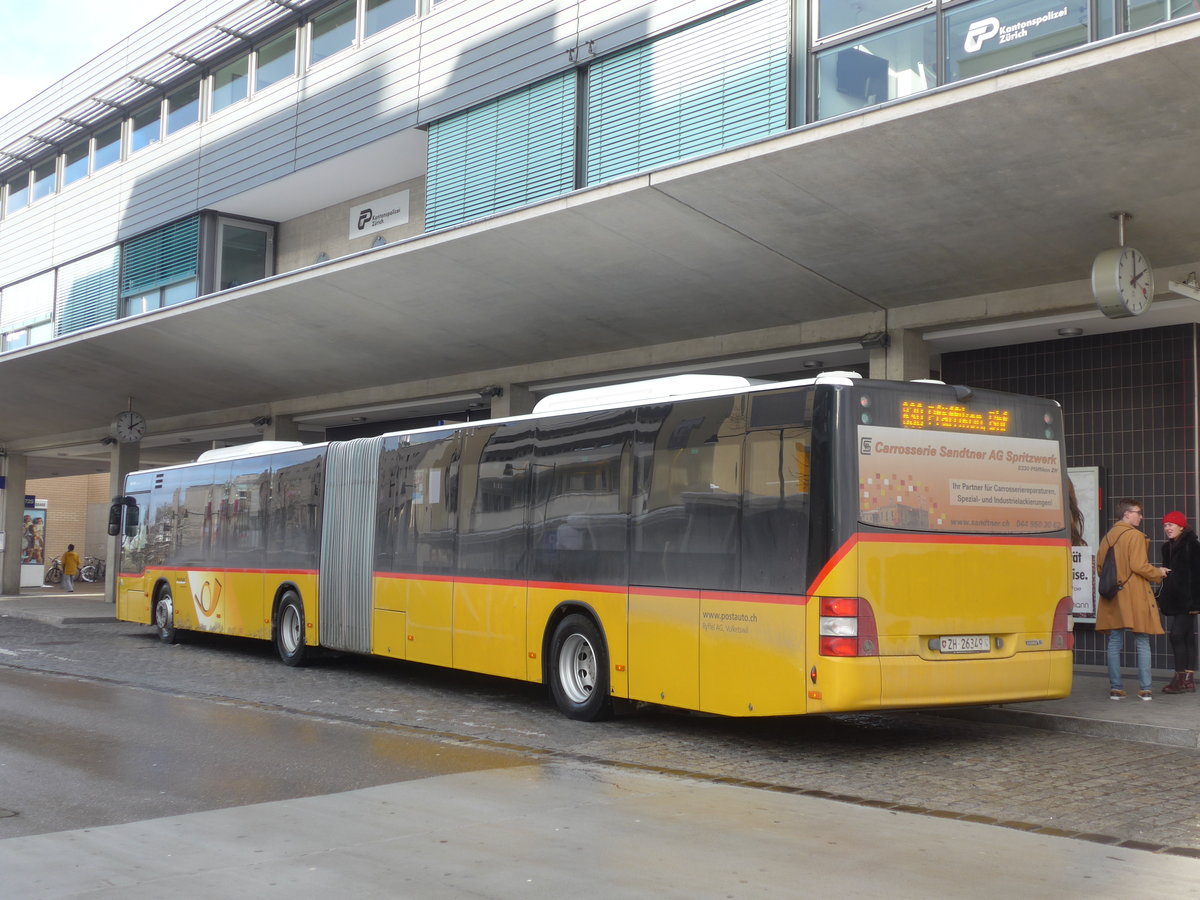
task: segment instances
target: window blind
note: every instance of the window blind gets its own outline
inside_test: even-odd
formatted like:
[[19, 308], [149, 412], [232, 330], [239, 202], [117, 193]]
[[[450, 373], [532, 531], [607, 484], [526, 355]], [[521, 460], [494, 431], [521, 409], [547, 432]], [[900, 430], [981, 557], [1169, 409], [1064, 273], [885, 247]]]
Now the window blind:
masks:
[[198, 269], [199, 245], [199, 216], [194, 216], [125, 242], [124, 248], [124, 265], [121, 286], [121, 296], [130, 296], [196, 277]]
[[59, 268], [55, 305], [56, 334], [61, 335], [75, 332], [87, 327], [116, 319], [118, 314], [119, 247], [115, 246]]
[[570, 191], [574, 186], [574, 125], [576, 94], [576, 73], [572, 70], [431, 125], [428, 137], [426, 228], [431, 231]]
[[788, 128], [789, 55], [789, 4], [784, 0], [763, 0], [597, 61], [588, 71], [585, 178], [589, 185], [748, 142]]

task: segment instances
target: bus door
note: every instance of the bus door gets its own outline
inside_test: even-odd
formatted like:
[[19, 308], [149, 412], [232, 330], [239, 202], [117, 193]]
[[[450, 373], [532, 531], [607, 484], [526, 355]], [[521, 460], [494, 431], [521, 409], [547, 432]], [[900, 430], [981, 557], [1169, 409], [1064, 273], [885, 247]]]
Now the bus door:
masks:
[[146, 580], [148, 541], [147, 519], [151, 495], [149, 490], [132, 492], [115, 500], [110, 515], [109, 533], [120, 537], [119, 567], [116, 582], [116, 611], [118, 619], [150, 623], [150, 598]]
[[458, 556], [454, 586], [453, 613], [453, 664], [456, 668], [520, 679], [526, 678], [526, 628], [528, 593], [529, 505], [534, 429], [529, 422], [510, 422], [474, 427], [463, 431], [458, 492], [459, 516]]

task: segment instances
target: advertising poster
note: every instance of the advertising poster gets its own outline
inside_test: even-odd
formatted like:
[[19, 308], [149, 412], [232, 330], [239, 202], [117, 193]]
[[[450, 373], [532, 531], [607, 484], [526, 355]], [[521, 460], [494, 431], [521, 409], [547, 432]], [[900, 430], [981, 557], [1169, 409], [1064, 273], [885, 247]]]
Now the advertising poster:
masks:
[[867, 524], [919, 530], [989, 533], [1038, 533], [1063, 528], [1065, 509], [1057, 442], [1052, 440], [938, 432], [863, 425], [859, 427], [860, 520]]
[[1097, 605], [1095, 555], [1101, 536], [1101, 520], [1100, 468], [1096, 467], [1070, 467], [1067, 472], [1074, 490], [1078, 507], [1083, 517], [1083, 539], [1086, 545], [1073, 547], [1073, 614], [1077, 621], [1094, 622]]

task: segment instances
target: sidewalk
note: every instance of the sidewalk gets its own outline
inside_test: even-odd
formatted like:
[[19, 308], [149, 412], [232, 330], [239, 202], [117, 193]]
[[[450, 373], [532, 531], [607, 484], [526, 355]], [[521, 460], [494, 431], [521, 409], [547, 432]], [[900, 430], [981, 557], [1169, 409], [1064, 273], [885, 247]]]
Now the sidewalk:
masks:
[[[1076, 667], [1072, 695], [1061, 700], [939, 710], [935, 714], [986, 722], [1000, 723], [1200, 750], [1200, 694], [1167, 695], [1160, 692], [1166, 676], [1156, 676], [1154, 701], [1138, 701], [1135, 690], [1131, 697], [1116, 702], [1109, 700], [1107, 676], [1102, 670]], [[81, 583], [73, 594], [56, 587], [24, 588], [18, 596], [0, 596], [0, 618], [9, 616], [57, 625], [115, 622], [114, 606], [104, 600], [102, 585]], [[1136, 676], [1126, 671], [1126, 685], [1135, 684]]]

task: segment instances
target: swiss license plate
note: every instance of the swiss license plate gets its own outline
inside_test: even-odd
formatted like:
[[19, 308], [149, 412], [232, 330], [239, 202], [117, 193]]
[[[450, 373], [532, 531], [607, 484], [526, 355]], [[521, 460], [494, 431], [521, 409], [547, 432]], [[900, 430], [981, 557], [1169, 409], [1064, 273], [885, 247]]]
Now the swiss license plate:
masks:
[[941, 653], [978, 653], [991, 652], [991, 640], [989, 635], [956, 635], [954, 636], [942, 636], [939, 641], [939, 645]]

